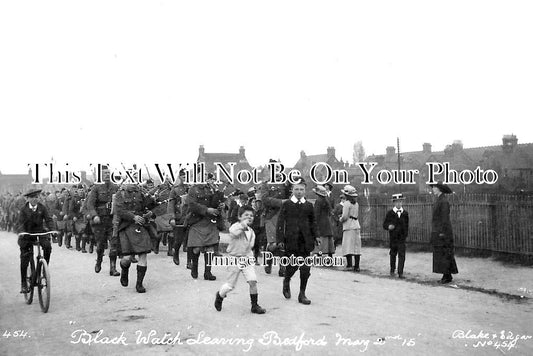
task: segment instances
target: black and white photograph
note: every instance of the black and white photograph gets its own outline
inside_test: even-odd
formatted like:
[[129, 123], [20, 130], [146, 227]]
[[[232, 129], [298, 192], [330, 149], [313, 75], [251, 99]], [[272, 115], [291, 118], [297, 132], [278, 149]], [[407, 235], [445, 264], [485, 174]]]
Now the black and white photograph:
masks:
[[0, 322], [0, 356], [33, 355], [533, 355], [533, 2], [522, 0], [277, 1], [7, 0], [0, 2]]

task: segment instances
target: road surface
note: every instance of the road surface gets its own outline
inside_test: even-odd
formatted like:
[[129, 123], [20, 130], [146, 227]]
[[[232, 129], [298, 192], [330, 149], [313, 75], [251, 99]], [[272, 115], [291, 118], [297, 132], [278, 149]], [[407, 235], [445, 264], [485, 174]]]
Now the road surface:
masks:
[[[352, 354], [387, 355], [393, 354], [414, 355], [498, 355], [503, 353], [513, 355], [533, 355], [533, 302], [528, 298], [521, 300], [505, 298], [472, 290], [441, 286], [435, 283], [419, 283], [324, 268], [313, 268], [307, 295], [313, 301], [309, 307], [297, 303], [298, 276], [292, 280], [293, 299], [287, 300], [281, 295], [281, 278], [274, 274], [268, 276], [258, 267], [259, 303], [268, 310], [266, 315], [251, 315], [247, 284], [241, 278], [236, 288], [224, 301], [223, 311], [217, 313], [213, 307], [214, 296], [227, 274], [223, 267], [214, 268], [217, 281], [192, 280], [184, 266], [175, 266], [164, 250], [158, 255], [151, 254], [145, 283], [147, 294], [137, 294], [132, 286], [123, 289], [117, 277], [109, 277], [107, 259], [100, 274], [93, 273], [95, 254], [83, 254], [53, 245], [51, 268], [52, 299], [48, 314], [41, 313], [37, 300], [31, 305], [26, 305], [19, 291], [19, 253], [15, 234], [0, 232], [0, 355], [85, 355], [100, 354], [115, 355], [180, 354], [260, 354], [345, 355]], [[134, 281], [135, 268], [131, 268], [129, 277]]]

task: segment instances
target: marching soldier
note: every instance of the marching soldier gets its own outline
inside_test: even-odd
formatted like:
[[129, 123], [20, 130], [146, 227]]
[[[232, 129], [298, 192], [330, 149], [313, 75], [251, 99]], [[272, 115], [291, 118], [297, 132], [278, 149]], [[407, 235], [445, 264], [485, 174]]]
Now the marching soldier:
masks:
[[121, 247], [121, 276], [120, 281], [122, 286], [127, 287], [129, 282], [129, 268], [131, 265], [131, 256], [138, 255], [136, 291], [139, 293], [147, 292], [143, 285], [143, 281], [147, 270], [147, 254], [151, 252], [152, 245], [149, 230], [149, 221], [155, 217], [155, 214], [150, 210], [156, 205], [155, 200], [149, 194], [144, 194], [137, 185], [128, 185], [116, 195], [115, 210], [115, 214], [120, 218], [118, 231]]
[[[184, 182], [185, 176], [185, 171], [181, 169], [178, 180], [170, 193], [167, 209], [167, 213], [171, 215], [170, 223], [174, 230], [174, 245], [173, 260], [176, 265], [180, 265], [179, 255], [179, 251], [183, 243], [186, 243], [187, 227], [185, 224], [185, 219], [188, 213], [187, 195], [189, 188]], [[188, 258], [187, 262], [189, 262]]]
[[83, 185], [75, 185], [72, 189], [73, 193], [68, 206], [67, 213], [69, 221], [71, 221], [72, 233], [75, 237], [76, 251], [81, 251], [82, 249], [81, 244], [83, 239], [84, 252], [86, 253], [85, 248], [86, 238], [85, 234], [85, 230], [86, 224], [85, 217], [82, 211], [82, 206], [85, 200], [84, 197], [84, 192]]
[[62, 208], [62, 219], [65, 223], [64, 227], [65, 237], [65, 246], [68, 250], [72, 248], [71, 244], [71, 240], [74, 230], [72, 218], [69, 215], [69, 209], [72, 198], [73, 200], [73, 195], [77, 194], [76, 189], [72, 188], [70, 191], [66, 190], [63, 207]]
[[[283, 201], [287, 199], [288, 197], [287, 187], [282, 184], [270, 184], [265, 182], [261, 185], [257, 195], [257, 199], [263, 202], [265, 231], [267, 242], [266, 250], [279, 257], [283, 254], [277, 246], [276, 239], [276, 231], [279, 214]], [[272, 259], [268, 259], [265, 268], [265, 272], [270, 275], [273, 263]], [[280, 265], [278, 273], [279, 277], [283, 277], [285, 272], [285, 267]], [[271, 159], [270, 162], [272, 163], [277, 161]]]
[[189, 224], [188, 243], [188, 249], [192, 256], [191, 276], [195, 279], [198, 278], [198, 262], [200, 253], [203, 252], [204, 256], [204, 279], [212, 281], [217, 279], [211, 272], [211, 267], [209, 261], [209, 255], [214, 253], [219, 242], [219, 231], [217, 227], [217, 223], [220, 212], [217, 206], [213, 206], [215, 192], [214, 175], [209, 173], [207, 179], [207, 183], [195, 185], [189, 190], [187, 198], [188, 199], [190, 216], [188, 223]]
[[66, 235], [66, 223], [63, 219], [65, 207], [65, 203], [67, 203], [68, 196], [68, 192], [66, 188], [62, 188], [60, 193], [58, 195], [58, 211], [57, 226], [59, 234], [58, 235], [58, 245], [60, 248], [63, 244], [63, 240]]
[[97, 244], [96, 248], [97, 256], [95, 268], [96, 273], [100, 272], [104, 253], [109, 241], [110, 276], [120, 276], [120, 274], [116, 269], [116, 262], [118, 254], [119, 244], [118, 238], [113, 236], [113, 219], [111, 211], [113, 195], [117, 192], [118, 187], [110, 181], [110, 171], [106, 165], [102, 169], [103, 184], [96, 184], [93, 188], [87, 200], [87, 206], [90, 218], [91, 225]]

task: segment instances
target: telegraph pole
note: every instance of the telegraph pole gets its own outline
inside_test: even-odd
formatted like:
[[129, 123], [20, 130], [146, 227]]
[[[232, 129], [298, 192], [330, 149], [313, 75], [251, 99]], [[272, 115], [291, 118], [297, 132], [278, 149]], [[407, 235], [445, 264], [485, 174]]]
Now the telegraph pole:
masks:
[[[401, 166], [400, 149], [400, 141], [398, 136], [397, 139], [397, 157], [398, 171], [398, 175], [400, 175]], [[400, 182], [400, 191], [401, 189], [402, 185]]]

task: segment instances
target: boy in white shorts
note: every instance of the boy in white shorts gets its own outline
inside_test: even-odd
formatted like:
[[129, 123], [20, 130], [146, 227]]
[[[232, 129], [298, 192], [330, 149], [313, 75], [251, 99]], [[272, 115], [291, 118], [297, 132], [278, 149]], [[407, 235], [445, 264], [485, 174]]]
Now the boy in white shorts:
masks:
[[255, 235], [251, 226], [254, 218], [254, 209], [250, 206], [242, 206], [239, 210], [238, 215], [239, 221], [235, 223], [230, 227], [229, 231], [231, 239], [227, 248], [227, 251], [233, 264], [228, 266], [229, 274], [226, 281], [217, 293], [214, 305], [217, 311], [221, 311], [223, 299], [226, 297], [227, 293], [234, 289], [241, 272], [249, 285], [251, 302], [251, 313], [263, 314], [267, 311], [257, 304], [258, 297], [257, 284], [257, 279], [255, 271], [255, 264], [252, 251], [255, 240]]

